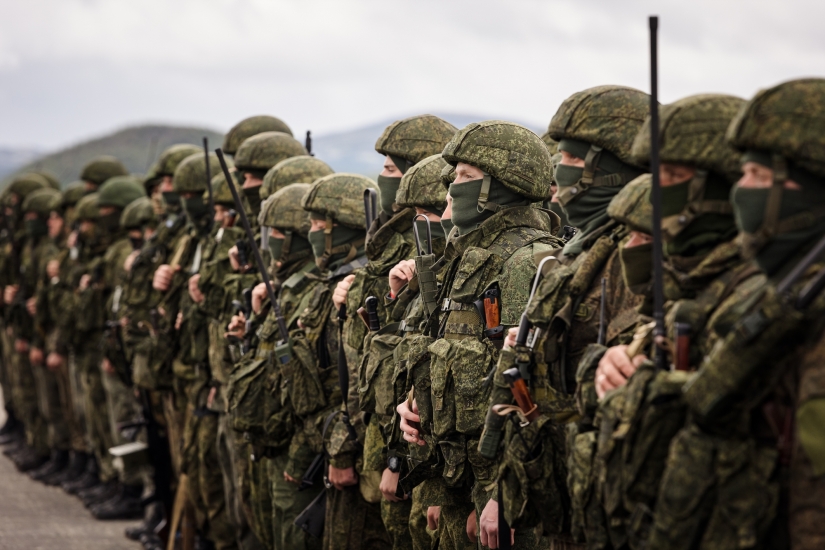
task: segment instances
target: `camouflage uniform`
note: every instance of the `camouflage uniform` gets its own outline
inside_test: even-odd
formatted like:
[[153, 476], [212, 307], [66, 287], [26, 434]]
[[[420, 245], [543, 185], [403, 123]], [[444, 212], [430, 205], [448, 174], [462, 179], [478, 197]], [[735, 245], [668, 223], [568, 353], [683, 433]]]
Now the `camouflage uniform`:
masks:
[[[686, 426], [676, 434], [668, 455], [648, 543], [648, 548], [728, 548], [732, 547], [819, 548], [825, 539], [823, 530], [821, 428], [822, 314], [825, 303], [818, 284], [809, 284], [820, 275], [824, 265], [815, 256], [809, 268], [794, 274], [802, 258], [825, 234], [821, 216], [825, 161], [821, 153], [825, 81], [820, 79], [794, 80], [760, 92], [737, 113], [726, 133], [731, 144], [744, 153], [743, 160], [773, 169], [773, 183], [769, 188], [736, 187], [731, 195], [744, 255], [753, 258], [768, 277], [770, 284], [749, 294], [736, 318], [682, 389], [689, 413]], [[797, 189], [782, 188], [788, 179], [800, 184]]]
[[[530, 391], [542, 415], [522, 429], [508, 421], [506, 428], [503, 465], [500, 471], [507, 521], [515, 528], [538, 526], [560, 546], [570, 543], [570, 497], [567, 490], [566, 443], [567, 423], [576, 422], [581, 433], [589, 432], [592, 419], [576, 407], [576, 394], [580, 403], [589, 403], [595, 397], [592, 370], [576, 369], [602, 331], [606, 343], [622, 343], [629, 340], [636, 323], [636, 309], [639, 299], [624, 286], [619, 258], [619, 243], [628, 235], [628, 229], [608, 217], [607, 208], [610, 201], [626, 183], [642, 173], [630, 156], [631, 145], [642, 124], [649, 105], [649, 96], [636, 90], [615, 86], [602, 86], [574, 94], [563, 103], [551, 121], [548, 130], [551, 138], [560, 142], [558, 147], [584, 160], [584, 168], [560, 165], [555, 170], [559, 200], [578, 232], [563, 248], [545, 255], [558, 258], [547, 266], [525, 316], [538, 335], [528, 348], [524, 343], [502, 354], [497, 372], [521, 365], [520, 371], [529, 376]], [[500, 394], [491, 401], [509, 403], [512, 398], [506, 383], [497, 378]], [[534, 465], [527, 472], [523, 465], [527, 461]]]

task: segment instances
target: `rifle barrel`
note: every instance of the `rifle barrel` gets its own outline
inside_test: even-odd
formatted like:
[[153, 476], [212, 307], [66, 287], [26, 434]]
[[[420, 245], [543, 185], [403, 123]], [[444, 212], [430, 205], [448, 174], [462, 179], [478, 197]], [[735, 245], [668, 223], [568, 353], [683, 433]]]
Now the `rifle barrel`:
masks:
[[208, 137], [204, 136], [203, 139], [203, 146], [205, 158], [205, 165], [206, 181], [210, 213], [209, 227], [211, 228], [214, 223], [215, 210], [215, 206], [212, 186], [211, 181], [211, 168], [209, 160], [208, 145]]
[[288, 337], [288, 333], [285, 321], [281, 312], [279, 304], [277, 300], [256, 241], [239, 195], [227, 166], [222, 149], [218, 147], [215, 151], [238, 211], [251, 246], [257, 264], [278, 323], [281, 334], [285, 341]]

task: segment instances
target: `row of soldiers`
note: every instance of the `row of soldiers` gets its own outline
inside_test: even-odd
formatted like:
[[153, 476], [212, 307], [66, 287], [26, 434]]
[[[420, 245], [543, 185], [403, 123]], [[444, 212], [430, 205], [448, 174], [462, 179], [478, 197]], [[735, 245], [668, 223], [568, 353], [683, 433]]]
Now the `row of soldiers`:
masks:
[[[6, 235], [2, 385], [10, 417], [2, 436], [20, 470], [79, 495], [97, 518], [145, 516], [144, 524], [126, 533], [148, 548], [173, 547], [177, 530], [192, 529], [201, 548], [448, 549], [491, 548], [611, 549], [821, 548], [825, 542], [825, 398], [822, 354], [825, 305], [825, 79], [802, 79], [765, 89], [749, 100], [717, 94], [694, 95], [659, 107], [658, 150], [651, 151], [650, 96], [631, 87], [601, 86], [575, 93], [561, 104], [543, 137], [508, 121], [485, 121], [458, 129], [432, 114], [407, 118], [387, 126], [374, 147], [384, 160], [377, 182], [360, 175], [332, 173], [275, 117], [251, 117], [229, 130], [219, 155], [185, 144], [164, 151], [148, 176], [136, 182], [115, 159], [96, 159], [62, 195], [39, 174], [20, 176], [4, 192]], [[661, 226], [654, 227], [652, 191], [661, 192]], [[656, 191], [649, 170], [654, 153], [661, 161]], [[665, 260], [654, 265], [659, 243]]]

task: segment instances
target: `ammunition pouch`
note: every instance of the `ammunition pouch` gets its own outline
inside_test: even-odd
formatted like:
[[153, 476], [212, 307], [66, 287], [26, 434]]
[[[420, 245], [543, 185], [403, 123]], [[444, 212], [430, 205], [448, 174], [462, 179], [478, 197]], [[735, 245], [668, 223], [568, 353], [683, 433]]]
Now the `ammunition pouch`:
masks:
[[384, 416], [392, 416], [397, 402], [397, 395], [393, 384], [396, 377], [396, 349], [403, 340], [396, 333], [399, 323], [394, 323], [383, 327], [380, 331], [368, 334], [364, 343], [365, 352], [358, 370], [359, 376], [359, 385], [358, 389], [360, 409], [365, 412], [378, 414]]
[[171, 368], [171, 359], [173, 351], [170, 339], [149, 333], [135, 344], [132, 365], [134, 383], [140, 387], [150, 390], [163, 390], [171, 388], [173, 384], [173, 374]]
[[[289, 402], [295, 414], [300, 417], [304, 417], [327, 406], [327, 398], [323, 380], [327, 378], [328, 373], [322, 373], [319, 368], [315, 348], [303, 330], [294, 331], [290, 336], [292, 347], [292, 358], [286, 363], [281, 365], [280, 392], [283, 407]], [[332, 366], [328, 370], [335, 370]]]
[[267, 396], [269, 358], [265, 356], [242, 362], [231, 374], [226, 393], [228, 406], [229, 424], [236, 432], [263, 435], [266, 421], [266, 412], [264, 404]]

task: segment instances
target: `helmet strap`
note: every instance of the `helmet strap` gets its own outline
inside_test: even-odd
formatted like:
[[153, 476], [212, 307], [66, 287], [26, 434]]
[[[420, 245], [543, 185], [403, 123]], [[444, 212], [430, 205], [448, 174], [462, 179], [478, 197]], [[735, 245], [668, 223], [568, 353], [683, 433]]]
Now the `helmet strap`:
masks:
[[557, 194], [558, 201], [564, 206], [585, 192], [591, 187], [619, 187], [627, 183], [627, 179], [625, 175], [620, 173], [615, 173], [602, 176], [595, 176], [603, 148], [599, 146], [591, 144], [585, 158], [585, 162], [582, 177], [577, 183], [571, 186], [560, 188]]
[[666, 238], [672, 238], [678, 235], [698, 217], [704, 214], [716, 214], [731, 215], [733, 211], [732, 204], [726, 200], [705, 200], [706, 183], [709, 174], [707, 170], [697, 170], [688, 185], [688, 195], [687, 202], [683, 210], [677, 214], [662, 219], [662, 226]]

